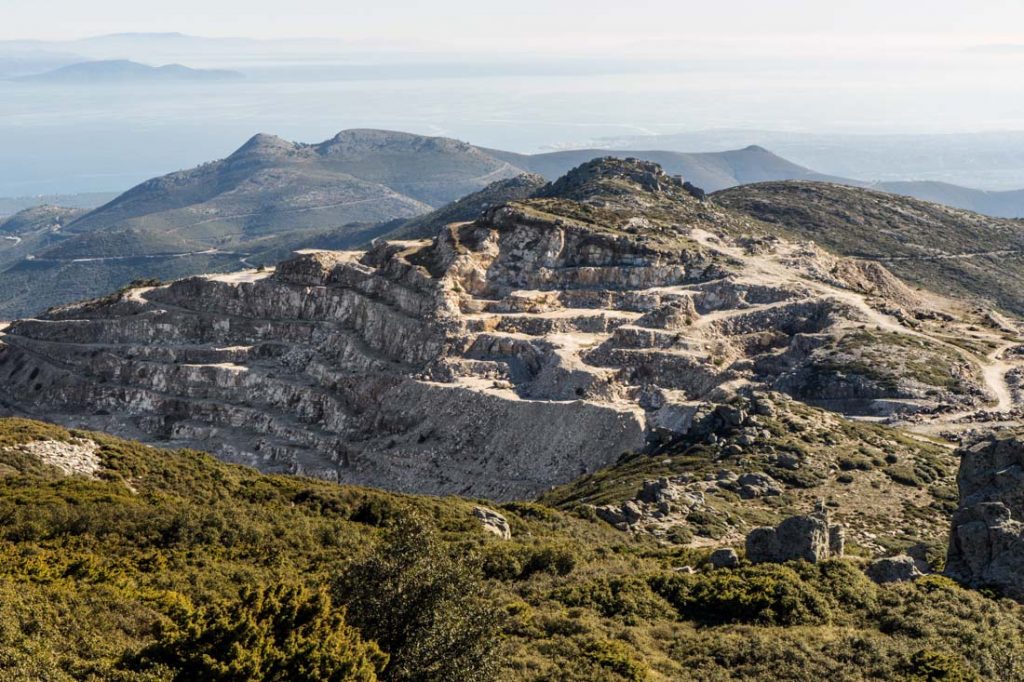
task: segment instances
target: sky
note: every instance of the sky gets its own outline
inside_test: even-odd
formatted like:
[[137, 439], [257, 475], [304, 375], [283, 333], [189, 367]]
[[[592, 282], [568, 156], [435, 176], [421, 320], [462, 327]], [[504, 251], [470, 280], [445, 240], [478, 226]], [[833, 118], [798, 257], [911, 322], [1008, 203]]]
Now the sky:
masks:
[[940, 47], [1024, 43], [1024, 2], [1017, 0], [862, 0], [840, 3], [817, 0], [629, 0], [517, 0], [513, 2], [488, 2], [484, 0], [289, 0], [176, 0], [172, 2], [145, 0], [0, 0], [0, 39], [68, 40], [106, 33], [173, 31], [205, 36], [240, 36], [270, 39], [308, 37], [334, 38], [362, 44], [401, 45], [413, 48], [483, 51], [489, 50], [594, 54], [613, 49], [620, 53], [652, 54], [680, 52], [712, 45], [741, 54], [773, 48], [784, 53], [831, 52], [869, 56], [876, 50], [914, 50]]
[[[121, 189], [143, 179], [224, 155], [257, 131], [308, 142], [319, 141], [346, 127], [388, 128], [455, 137], [486, 146], [522, 151], [592, 145], [624, 136], [716, 130], [765, 130], [807, 134], [957, 134], [1024, 129], [1024, 0], [392, 0], [0, 0], [0, 41], [52, 41], [0, 45], [0, 151], [18, 162], [0, 167], [0, 195]], [[176, 62], [195, 68], [231, 68], [246, 74], [242, 81], [187, 97], [157, 88], [140, 98], [133, 90], [114, 87], [68, 88], [56, 93], [4, 80], [2, 68], [16, 76], [90, 59], [129, 59], [154, 65]], [[1012, 177], [995, 168], [960, 170], [962, 154], [948, 153], [939, 139], [923, 167], [943, 170], [932, 178], [991, 188], [1024, 187], [1024, 151], [1001, 155], [1012, 161]], [[83, 39], [123, 33], [180, 33], [186, 36], [126, 36], [89, 41]], [[904, 154], [892, 151], [879, 167], [901, 169]], [[751, 138], [736, 141], [737, 147], [761, 141]], [[244, 40], [197, 40], [187, 36]]]

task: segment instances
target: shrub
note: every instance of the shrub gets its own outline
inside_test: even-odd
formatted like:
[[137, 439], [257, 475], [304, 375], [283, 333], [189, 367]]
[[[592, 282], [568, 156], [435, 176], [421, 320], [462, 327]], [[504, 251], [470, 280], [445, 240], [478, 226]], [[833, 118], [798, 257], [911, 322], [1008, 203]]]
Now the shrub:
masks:
[[382, 680], [420, 682], [451, 680], [480, 681], [494, 679], [501, 662], [498, 652], [501, 630], [500, 613], [476, 566], [464, 557], [454, 557], [430, 526], [415, 515], [410, 514], [395, 522], [375, 549], [364, 559], [349, 567], [335, 582], [335, 595], [347, 606], [349, 622], [360, 628], [363, 636], [376, 641], [391, 657], [380, 676]]
[[919, 487], [923, 486], [925, 482], [921, 480], [913, 467], [897, 464], [885, 468], [884, 471], [893, 481], [899, 484], [911, 487]]
[[866, 457], [858, 455], [850, 455], [841, 457], [838, 461], [839, 468], [844, 471], [851, 471], [855, 470], [868, 471], [872, 469], [874, 465], [870, 459]]
[[710, 623], [724, 623], [733, 622], [778, 625], [801, 625], [827, 623], [832, 616], [828, 601], [810, 584], [803, 580], [793, 568], [783, 565], [766, 564], [732, 571], [716, 571], [693, 574], [676, 574], [656, 577], [651, 581], [652, 588], [672, 605], [684, 619]]
[[913, 682], [971, 682], [977, 679], [976, 675], [965, 670], [958, 658], [947, 653], [925, 649], [921, 649], [912, 656], [908, 671], [909, 679]]
[[582, 649], [584, 655], [599, 666], [608, 670], [630, 682], [643, 682], [648, 679], [648, 669], [644, 664], [632, 658], [629, 648], [620, 642], [608, 640], [594, 640], [587, 643]]
[[190, 614], [181, 627], [163, 630], [156, 644], [144, 650], [139, 658], [142, 664], [163, 664], [175, 671], [174, 680], [249, 681], [323, 680], [333, 682], [373, 682], [388, 659], [375, 644], [364, 642], [358, 633], [346, 624], [343, 612], [332, 608], [331, 599], [325, 591], [307, 592], [302, 588], [279, 585], [268, 589], [246, 590], [238, 601], [217, 604]]
[[538, 545], [529, 545], [512, 542], [507, 542], [489, 546], [484, 553], [481, 567], [486, 577], [501, 580], [524, 580], [538, 573], [544, 572], [559, 575], [567, 575], [574, 569], [577, 560], [573, 551], [569, 548], [546, 544]]
[[563, 588], [555, 592], [554, 598], [569, 607], [583, 607], [592, 608], [605, 617], [620, 617], [629, 625], [639, 624], [641, 620], [647, 620], [670, 617], [671, 607], [664, 599], [654, 593], [646, 580], [637, 576], [616, 576], [599, 578]]

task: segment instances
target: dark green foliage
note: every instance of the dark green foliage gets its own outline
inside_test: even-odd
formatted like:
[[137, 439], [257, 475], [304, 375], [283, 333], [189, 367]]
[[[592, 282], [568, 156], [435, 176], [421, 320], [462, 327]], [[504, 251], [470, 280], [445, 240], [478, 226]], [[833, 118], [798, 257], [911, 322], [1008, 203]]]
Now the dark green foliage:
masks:
[[959, 658], [946, 653], [926, 649], [922, 649], [913, 655], [908, 668], [909, 678], [915, 682], [938, 682], [942, 681], [955, 682], [969, 682], [979, 679], [976, 675], [965, 670]]
[[345, 623], [343, 611], [333, 607], [326, 591], [308, 592], [301, 587], [278, 585], [273, 587], [248, 589], [236, 600], [205, 607], [188, 615], [180, 628], [163, 629], [157, 643], [143, 651], [135, 665], [162, 664], [176, 671], [174, 680], [206, 680], [218, 682], [274, 681], [373, 682], [388, 660], [376, 645], [362, 641], [358, 632]]
[[484, 553], [482, 563], [482, 571], [487, 577], [503, 580], [524, 580], [535, 574], [544, 572], [559, 575], [568, 575], [578, 562], [572, 549], [545, 544], [524, 544], [517, 541], [490, 546]]
[[[822, 680], [1024, 679], [1024, 608], [930, 575], [911, 584], [875, 586], [852, 561], [714, 570], [706, 568], [706, 551], [663, 544], [533, 502], [502, 505], [513, 531], [513, 540], [502, 541], [482, 531], [471, 501], [399, 495], [299, 478], [262, 475], [192, 451], [164, 451], [96, 434], [79, 433], [24, 420], [0, 420], [0, 681], [168, 682], [191, 665], [302, 678], [292, 665], [334, 660], [324, 642], [343, 640], [372, 660], [373, 641], [407, 663], [381, 671], [384, 679], [498, 679], [511, 682], [578, 682], [770, 680], [774, 682]], [[900, 454], [899, 463], [939, 466], [940, 457], [882, 427], [836, 421], [806, 446], [810, 456], [826, 447], [873, 457], [883, 445]], [[69, 441], [77, 436], [96, 440], [102, 465], [96, 480], [64, 476], [16, 445], [39, 439]], [[635, 493], [640, 464], [617, 477], [613, 469], [588, 479], [587, 493], [599, 495], [602, 485]], [[941, 542], [919, 547], [931, 560], [943, 555]], [[281, 635], [275, 624], [300, 633], [305, 644]], [[504, 655], [485, 657], [478, 670], [468, 662], [495, 648]], [[943, 518], [943, 511], [923, 506], [913, 513]], [[626, 462], [662, 467], [659, 457]], [[673, 569], [686, 565], [703, 567], [691, 576]], [[398, 614], [432, 614], [400, 623]], [[322, 590], [339, 582], [329, 601]], [[372, 633], [377, 621], [391, 632]], [[241, 600], [238, 585], [252, 587]]]
[[500, 666], [499, 648], [502, 613], [473, 563], [464, 557], [455, 556], [423, 519], [411, 514], [396, 521], [370, 555], [343, 571], [336, 584], [335, 591], [340, 602], [347, 605], [350, 622], [359, 627], [364, 636], [377, 642], [391, 658], [381, 675], [381, 680], [411, 682], [440, 682], [447, 680], [483, 681], [495, 679]]
[[671, 606], [652, 590], [648, 580], [640, 576], [616, 576], [595, 578], [583, 583], [577, 583], [555, 592], [554, 597], [567, 606], [592, 608], [605, 617], [616, 617], [631, 625], [635, 625], [645, 620], [667, 618], [671, 612]]
[[778, 565], [762, 565], [733, 571], [726, 570], [688, 575], [682, 574], [658, 577], [651, 582], [654, 590], [668, 601], [684, 619], [710, 623], [729, 623], [734, 622], [773, 625], [806, 625], [827, 623], [831, 616], [830, 603], [814, 586], [803, 581], [791, 567]]

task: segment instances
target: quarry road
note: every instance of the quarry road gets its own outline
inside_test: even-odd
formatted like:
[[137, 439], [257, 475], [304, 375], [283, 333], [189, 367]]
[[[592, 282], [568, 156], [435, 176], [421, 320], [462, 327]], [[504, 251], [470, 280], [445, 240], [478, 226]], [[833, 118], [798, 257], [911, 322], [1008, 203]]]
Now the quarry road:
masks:
[[985, 383], [997, 398], [997, 411], [1005, 412], [1013, 408], [1013, 398], [1011, 390], [1006, 380], [1006, 376], [1009, 371], [1020, 363], [1010, 363], [1000, 359], [1004, 352], [1016, 344], [1009, 342], [995, 351], [987, 358], [991, 363], [983, 367]]
[[14, 245], [18, 245], [22, 242], [22, 238], [18, 236], [4, 236], [3, 238], [14, 242]]

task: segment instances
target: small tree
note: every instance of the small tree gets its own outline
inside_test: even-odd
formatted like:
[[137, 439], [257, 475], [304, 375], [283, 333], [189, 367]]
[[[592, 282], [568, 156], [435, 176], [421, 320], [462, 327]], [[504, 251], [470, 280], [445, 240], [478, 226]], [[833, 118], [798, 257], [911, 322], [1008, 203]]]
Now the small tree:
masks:
[[437, 682], [446, 681], [481, 682], [495, 678], [500, 662], [498, 651], [501, 635], [501, 615], [476, 564], [454, 556], [423, 519], [408, 514], [395, 522], [372, 553], [349, 568], [336, 582], [335, 592], [338, 601], [346, 605], [349, 622], [359, 628], [364, 636], [377, 642], [391, 657], [380, 678], [391, 682]]
[[375, 644], [363, 641], [358, 633], [346, 624], [343, 611], [332, 608], [330, 596], [324, 591], [310, 593], [302, 588], [278, 585], [269, 589], [246, 590], [239, 600], [202, 609], [191, 614], [181, 628], [162, 633], [159, 641], [139, 655], [142, 663], [167, 665], [175, 671], [175, 680], [206, 680], [220, 682], [272, 681], [277, 682], [307, 681], [312, 682], [374, 682], [388, 659]]

